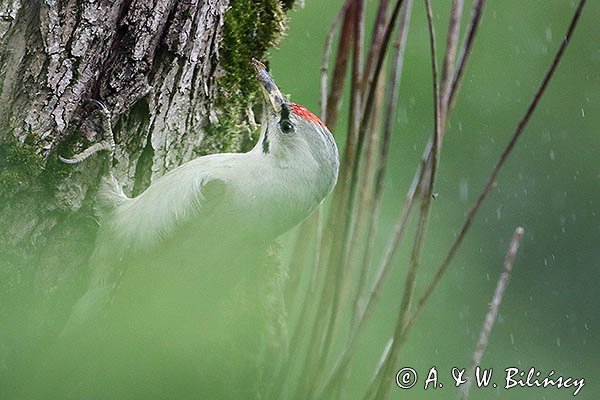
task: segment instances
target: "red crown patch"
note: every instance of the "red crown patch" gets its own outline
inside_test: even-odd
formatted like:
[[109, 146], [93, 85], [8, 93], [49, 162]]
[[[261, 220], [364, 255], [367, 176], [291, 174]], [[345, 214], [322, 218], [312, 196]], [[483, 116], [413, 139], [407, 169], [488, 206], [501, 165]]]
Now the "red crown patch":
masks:
[[320, 125], [324, 127], [325, 127], [324, 123], [316, 116], [312, 113], [305, 107], [297, 104], [291, 103], [290, 107], [293, 113], [302, 118], [306, 120]]

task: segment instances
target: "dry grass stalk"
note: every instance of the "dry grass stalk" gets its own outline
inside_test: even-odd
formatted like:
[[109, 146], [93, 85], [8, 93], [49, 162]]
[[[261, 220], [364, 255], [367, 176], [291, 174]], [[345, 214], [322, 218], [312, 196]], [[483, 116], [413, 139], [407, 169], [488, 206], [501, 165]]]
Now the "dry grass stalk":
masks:
[[508, 285], [519, 246], [525, 230], [521, 227], [517, 227], [514, 233], [508, 250], [506, 254], [502, 272], [498, 280], [496, 288], [488, 312], [487, 312], [477, 345], [472, 358], [472, 363], [465, 377], [467, 381], [462, 387], [460, 400], [467, 400], [474, 373], [476, 367], [480, 365], [481, 360], [489, 342], [489, 337], [497, 317], [498, 311], [501, 304], [504, 293]]

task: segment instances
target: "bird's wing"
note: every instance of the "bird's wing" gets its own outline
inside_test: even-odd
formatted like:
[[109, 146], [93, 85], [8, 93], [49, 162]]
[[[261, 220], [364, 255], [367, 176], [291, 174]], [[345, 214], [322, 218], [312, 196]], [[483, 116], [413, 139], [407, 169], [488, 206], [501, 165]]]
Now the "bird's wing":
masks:
[[202, 218], [211, 213], [216, 205], [220, 204], [228, 189], [223, 179], [232, 170], [236, 157], [224, 157], [220, 155], [202, 157], [184, 164], [155, 181], [147, 190], [135, 198], [121, 202], [114, 210], [106, 222], [106, 237], [99, 240], [115, 240], [119, 243], [129, 247], [148, 246], [167, 236], [177, 227], [193, 218]]

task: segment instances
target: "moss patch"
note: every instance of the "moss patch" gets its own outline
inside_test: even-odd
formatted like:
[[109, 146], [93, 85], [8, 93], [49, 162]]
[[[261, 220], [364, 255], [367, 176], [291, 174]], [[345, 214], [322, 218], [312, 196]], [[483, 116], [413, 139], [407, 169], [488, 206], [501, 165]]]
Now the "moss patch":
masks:
[[218, 81], [227, 95], [235, 95], [237, 100], [243, 101], [255, 94], [257, 87], [254, 71], [250, 62], [252, 58], [261, 58], [269, 48], [276, 46], [285, 26], [286, 18], [282, 5], [279, 0], [232, 0], [229, 8], [225, 15], [224, 33], [221, 48], [221, 65], [227, 73]]
[[39, 174], [43, 171], [44, 161], [40, 156], [36, 154], [35, 147], [28, 143], [20, 144], [13, 142], [0, 143], [0, 199], [5, 200], [17, 193], [28, 188]]
[[[231, 137], [231, 132], [249, 131], [244, 119], [248, 106], [254, 103], [258, 92], [258, 88], [253, 68], [250, 63], [252, 58], [261, 59], [269, 48], [276, 46], [286, 26], [286, 5], [279, 0], [231, 0], [229, 9], [225, 12], [223, 37], [220, 50], [221, 58], [220, 62], [225, 74], [218, 80], [219, 94], [215, 104], [222, 110], [217, 126], [207, 127], [206, 144], [208, 153], [212, 150], [227, 151], [239, 150], [245, 138], [241, 137]], [[221, 144], [217, 150], [210, 147], [212, 142]], [[223, 140], [223, 136], [232, 138]]]

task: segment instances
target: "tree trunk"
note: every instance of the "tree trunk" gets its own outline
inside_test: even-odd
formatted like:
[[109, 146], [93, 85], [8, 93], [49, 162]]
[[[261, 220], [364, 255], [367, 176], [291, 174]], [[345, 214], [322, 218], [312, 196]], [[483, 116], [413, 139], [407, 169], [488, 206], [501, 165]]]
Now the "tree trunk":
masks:
[[[260, 58], [280, 35], [289, 1], [269, 0], [132, 0], [104, 1], [49, 0], [45, 1], [0, 0], [0, 327], [0, 375], [9, 380], [19, 362], [27, 364], [26, 351], [34, 352], [55, 335], [66, 319], [73, 303], [85, 290], [88, 272], [85, 266], [93, 247], [97, 224], [91, 212], [99, 179], [108, 167], [106, 156], [100, 153], [75, 166], [61, 164], [56, 155], [69, 156], [101, 140], [99, 108], [88, 100], [101, 100], [110, 110], [117, 145], [112, 170], [128, 194], [137, 194], [156, 178], [183, 162], [202, 154], [241, 150], [250, 143], [253, 123], [249, 110], [253, 102], [255, 85], [249, 62], [252, 57]], [[1, 392], [8, 386], [1, 382]]]

